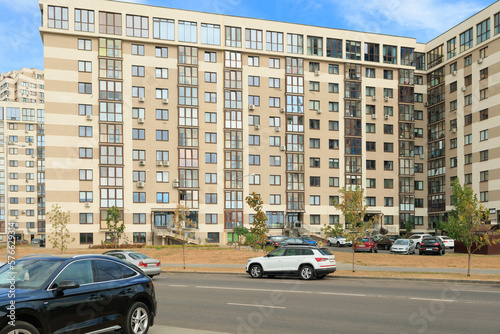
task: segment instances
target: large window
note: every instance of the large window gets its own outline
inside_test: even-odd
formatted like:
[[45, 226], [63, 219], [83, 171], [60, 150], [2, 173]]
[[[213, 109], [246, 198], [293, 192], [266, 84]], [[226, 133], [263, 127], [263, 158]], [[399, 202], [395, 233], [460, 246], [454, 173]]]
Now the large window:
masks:
[[149, 18], [144, 16], [130, 15], [126, 15], [126, 32], [127, 36], [147, 38], [149, 37]]
[[397, 64], [397, 48], [396, 46], [392, 46], [384, 45], [383, 48], [383, 62], [386, 63], [393, 64]]
[[309, 36], [307, 38], [307, 55], [323, 56], [323, 38], [319, 37]]
[[447, 42], [447, 58], [449, 59], [455, 56], [456, 56], [456, 36], [448, 41]]
[[490, 38], [490, 20], [488, 17], [488, 19], [482, 22], [477, 25], [477, 44], [478, 44]]
[[364, 59], [366, 61], [376, 62], [379, 62], [379, 44], [367, 43], [364, 44], [365, 48], [365, 52]]
[[289, 34], [291, 33], [287, 34], [287, 53], [303, 54], [303, 35], [295, 34]]
[[48, 6], [48, 27], [50, 28], [63, 29], [67, 29], [69, 28], [68, 17], [68, 8], [66, 7], [52, 6]]
[[183, 21], [178, 21], [178, 30], [179, 36], [178, 38], [179, 42], [187, 42], [196, 43], [197, 41], [197, 23], [195, 22]]
[[157, 39], [172, 40], [176, 39], [175, 38], [175, 29], [174, 20], [161, 18], [154, 18], [153, 21], [153, 37]]
[[241, 28], [237, 27], [233, 27], [227, 26], [225, 28], [225, 44], [226, 46], [235, 47], [241, 48], [242, 44]]
[[268, 51], [272, 51], [283, 52], [283, 33], [280, 32], [268, 31], [266, 33], [266, 50]]
[[201, 23], [201, 43], [203, 44], [216, 45], [220, 45], [220, 26], [218, 25], [203, 23]]
[[327, 38], [326, 43], [326, 53], [327, 57], [338, 58], [342, 58], [342, 40], [338, 39]]
[[104, 12], [99, 12], [99, 20], [100, 28], [99, 32], [102, 33], [107, 34], [122, 35], [122, 19], [121, 14]]
[[262, 42], [262, 30], [251, 29], [247, 29], [245, 30], [246, 38], [246, 47], [247, 49], [251, 49], [262, 50], [263, 47]]
[[469, 49], [473, 46], [473, 28], [470, 28], [470, 29], [460, 34], [460, 52], [463, 52]]
[[346, 59], [362, 60], [361, 59], [361, 42], [353, 41], [346, 41]]
[[95, 27], [94, 22], [94, 11], [92, 10], [79, 9], [75, 9], [75, 30], [78, 31], [90, 32], [94, 32]]

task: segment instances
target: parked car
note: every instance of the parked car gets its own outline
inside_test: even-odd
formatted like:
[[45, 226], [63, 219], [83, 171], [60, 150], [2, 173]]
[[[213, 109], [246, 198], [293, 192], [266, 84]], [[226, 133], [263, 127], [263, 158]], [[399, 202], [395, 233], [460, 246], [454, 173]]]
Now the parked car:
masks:
[[373, 253], [377, 253], [378, 252], [377, 247], [377, 242], [371, 237], [364, 237], [359, 239], [358, 239], [356, 243], [354, 245], [354, 252], [363, 252], [365, 251]]
[[455, 240], [447, 236], [441, 236], [437, 237], [439, 238], [444, 242], [445, 246], [445, 248], [449, 248], [452, 249], [454, 248]]
[[339, 247], [344, 246], [352, 246], [352, 242], [348, 241], [342, 236], [337, 236], [333, 237], [329, 237], [327, 238], [327, 242], [328, 246], [335, 246]]
[[20, 239], [16, 240], [17, 245], [18, 244], [23, 244], [21, 245], [28, 244], [28, 241], [23, 239]]
[[301, 239], [307, 243], [314, 246], [318, 246], [318, 244], [316, 240], [309, 236], [301, 236], [300, 239]]
[[444, 255], [445, 253], [445, 246], [443, 241], [438, 237], [428, 237], [423, 239], [419, 250], [419, 254], [422, 255], [427, 254], [431, 254]]
[[395, 241], [399, 239], [400, 239], [404, 238], [400, 235], [394, 234], [387, 234], [386, 236]]
[[416, 245], [413, 239], [396, 239], [390, 249], [390, 253], [393, 254], [407, 254], [405, 255], [415, 254], [416, 250]]
[[45, 245], [45, 240], [37, 238], [33, 239], [31, 241], [32, 246], [33, 245], [39, 245], [40, 247], [44, 247]]
[[278, 241], [280, 241], [288, 238], [288, 236], [280, 235], [270, 235], [272, 236], [268, 236], [266, 240], [266, 246], [270, 246], [279, 247]]
[[299, 238], [295, 238], [291, 237], [293, 238], [288, 238], [281, 240], [276, 243], [278, 243], [278, 247], [281, 247], [290, 244], [303, 244], [307, 245], [308, 243], [303, 240]]
[[427, 237], [433, 237], [429, 234], [415, 234], [409, 237], [411, 238], [408, 239], [414, 240], [414, 241], [416, 245], [416, 249], [419, 249], [423, 239]]
[[392, 245], [394, 242], [395, 241], [385, 236], [379, 236], [376, 240], [378, 250], [379, 249], [389, 250]]
[[146, 255], [136, 251], [132, 250], [112, 250], [103, 253], [103, 254], [113, 256], [123, 261], [127, 262], [136, 266], [140, 268], [146, 274], [151, 277], [161, 274], [161, 264], [160, 260], [154, 259]]
[[[45, 334], [50, 333], [98, 333], [118, 331], [128, 334], [144, 334], [153, 325], [157, 307], [154, 286], [151, 279], [135, 267], [110, 256], [90, 254], [86, 255], [64, 256], [49, 255], [24, 257], [16, 260], [13, 268], [6, 266], [0, 267], [0, 323], [1, 333]], [[7, 309], [12, 299], [9, 295], [12, 275], [15, 282], [15, 328], [7, 323], [11, 320]]]
[[308, 245], [289, 245], [276, 249], [265, 256], [249, 259], [246, 265], [246, 272], [253, 278], [261, 278], [264, 274], [270, 277], [287, 275], [300, 276], [301, 279], [308, 280], [313, 278], [322, 279], [327, 275], [336, 271], [336, 267], [335, 256], [326, 248], [320, 248]]

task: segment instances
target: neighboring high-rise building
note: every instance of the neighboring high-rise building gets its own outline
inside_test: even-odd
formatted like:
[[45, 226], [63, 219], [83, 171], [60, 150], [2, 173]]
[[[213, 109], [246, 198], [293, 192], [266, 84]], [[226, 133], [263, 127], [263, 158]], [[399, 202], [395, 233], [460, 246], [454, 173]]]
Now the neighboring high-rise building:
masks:
[[71, 230], [77, 241], [71, 246], [97, 244], [110, 239], [105, 220], [109, 207], [118, 206], [125, 221], [127, 242], [158, 244], [170, 241], [174, 209], [179, 202], [189, 207], [196, 228], [190, 230], [195, 240], [220, 243], [231, 242], [235, 225], [250, 226], [253, 213], [245, 203], [245, 197], [254, 191], [262, 196], [270, 230], [272, 234], [319, 233], [322, 225], [339, 222], [349, 226], [332, 204], [339, 200], [339, 188], [359, 185], [365, 189], [369, 217], [377, 216], [379, 224], [393, 233], [402, 233], [410, 223], [414, 232], [437, 232], [436, 225], [452, 207], [449, 183], [455, 176], [472, 185], [492, 214], [492, 222], [497, 222], [495, 209], [500, 203], [499, 191], [495, 186], [500, 179], [494, 164], [499, 156], [495, 143], [498, 136], [494, 123], [499, 120], [495, 83], [500, 55], [500, 3], [493, 4], [425, 45], [408, 38], [204, 13], [110, 1], [66, 1], [64, 5], [48, 0], [40, 1], [44, 45], [47, 117], [47, 205], [57, 204], [71, 212]]
[[0, 241], [7, 241], [8, 226], [13, 230], [17, 239], [23, 239], [29, 241], [35, 238], [45, 239], [45, 162], [44, 139], [44, 79], [42, 70], [24, 68], [18, 71], [13, 71], [6, 74], [0, 74]]
[[13, 71], [6, 73], [0, 73], [0, 101], [13, 101], [18, 102], [44, 104], [44, 84], [43, 71], [32, 68], [31, 69], [23, 68], [18, 71]]

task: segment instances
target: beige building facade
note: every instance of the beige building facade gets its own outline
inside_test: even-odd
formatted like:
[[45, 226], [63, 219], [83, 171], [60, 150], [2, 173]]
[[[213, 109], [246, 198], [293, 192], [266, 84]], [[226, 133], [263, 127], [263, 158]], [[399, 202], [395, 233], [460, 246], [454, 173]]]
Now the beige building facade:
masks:
[[[254, 191], [262, 196], [271, 234], [319, 234], [323, 225], [339, 222], [348, 225], [333, 205], [341, 188], [359, 185], [365, 189], [369, 216], [377, 216], [380, 225], [393, 234], [404, 232], [410, 223], [414, 232], [438, 232], [435, 225], [450, 209], [450, 177], [468, 178], [487, 206], [494, 209], [499, 199], [494, 161], [496, 157], [496, 91], [499, 3], [491, 6], [425, 45], [414, 39], [172, 9], [110, 1], [66, 1], [62, 4], [41, 0], [42, 24], [40, 31], [44, 43], [46, 98], [46, 202], [49, 209], [54, 203], [71, 212], [70, 230], [76, 239], [73, 246], [85, 247], [109, 240], [105, 219], [108, 208], [118, 206], [126, 225], [125, 242], [156, 244], [171, 242], [173, 213], [178, 203], [189, 206], [194, 225], [190, 230], [194, 242], [231, 243], [234, 226], [249, 226], [253, 215], [243, 199]], [[455, 37], [455, 53], [448, 54], [447, 42]]]

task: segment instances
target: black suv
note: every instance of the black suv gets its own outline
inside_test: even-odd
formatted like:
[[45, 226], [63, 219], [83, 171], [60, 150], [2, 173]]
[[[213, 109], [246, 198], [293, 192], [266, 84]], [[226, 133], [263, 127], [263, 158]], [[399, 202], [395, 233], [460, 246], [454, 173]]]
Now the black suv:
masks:
[[139, 269], [110, 256], [101, 255], [45, 256], [27, 256], [0, 268], [0, 329], [0, 334], [15, 333], [32, 334], [105, 332], [119, 330], [126, 334], [145, 334], [153, 324], [157, 306], [154, 287], [150, 278]]
[[422, 240], [419, 251], [419, 255], [430, 254], [444, 255], [445, 253], [445, 247], [444, 243], [440, 238], [434, 237], [426, 237]]

